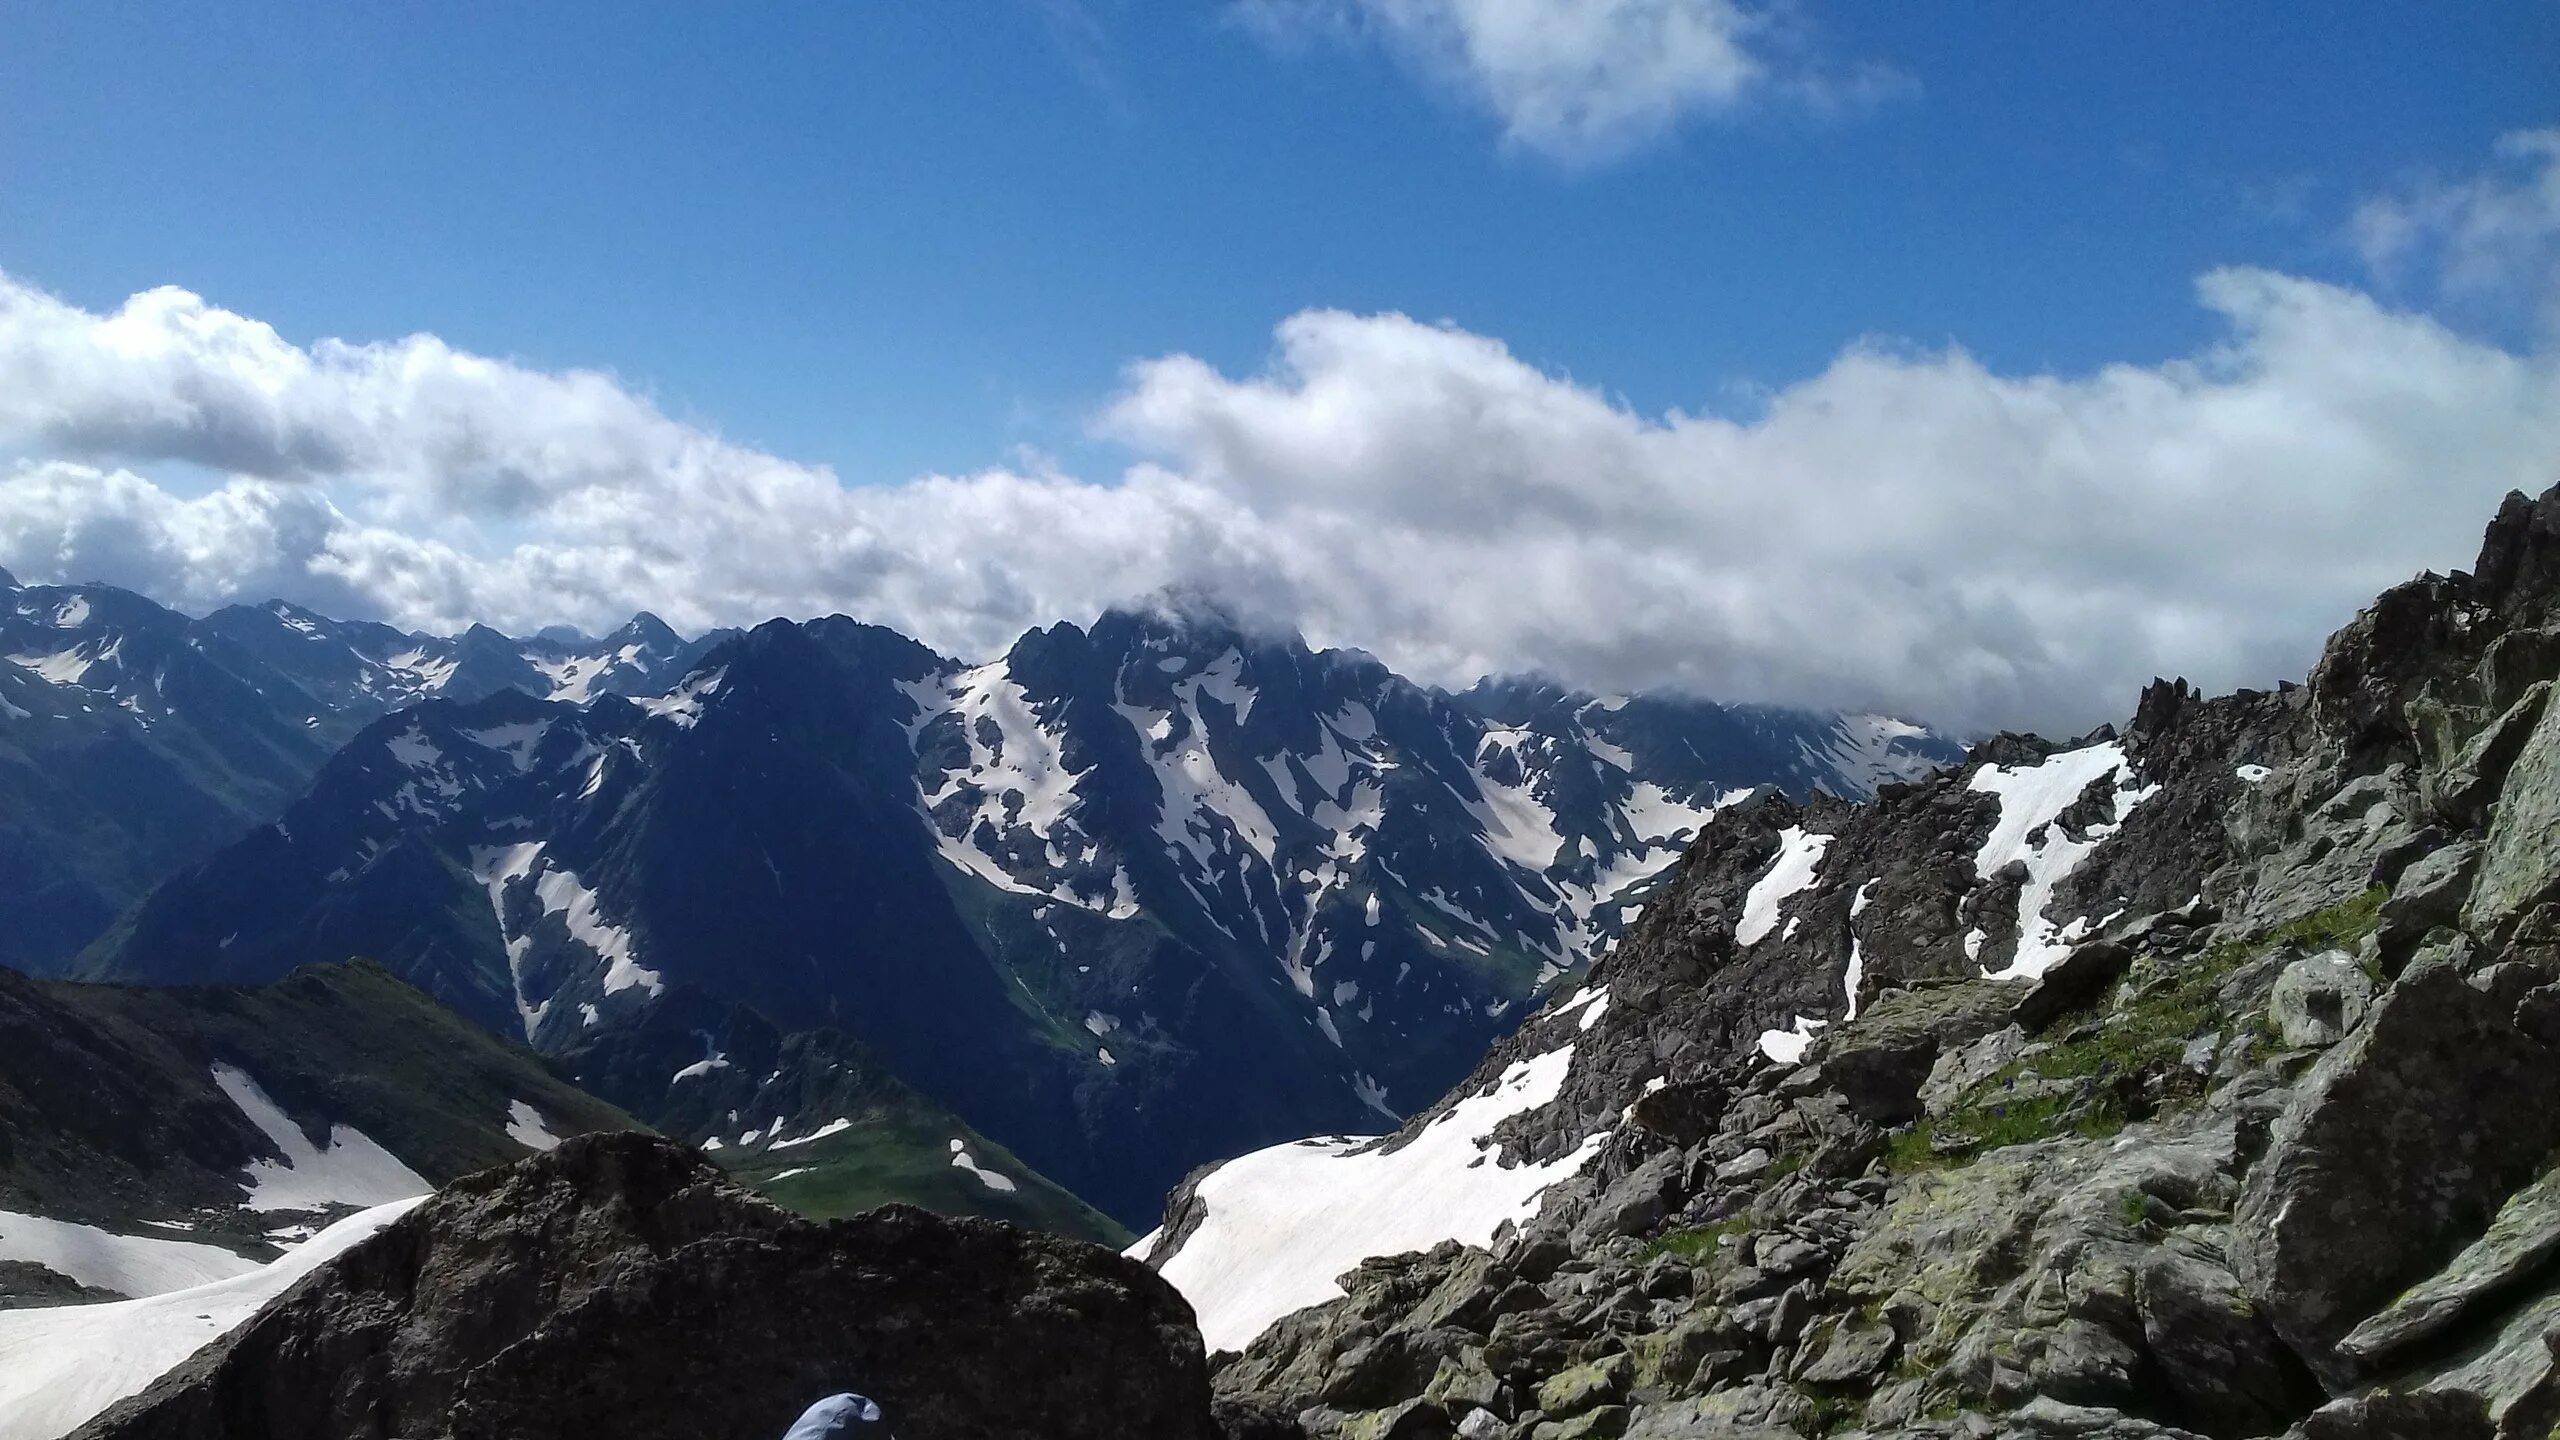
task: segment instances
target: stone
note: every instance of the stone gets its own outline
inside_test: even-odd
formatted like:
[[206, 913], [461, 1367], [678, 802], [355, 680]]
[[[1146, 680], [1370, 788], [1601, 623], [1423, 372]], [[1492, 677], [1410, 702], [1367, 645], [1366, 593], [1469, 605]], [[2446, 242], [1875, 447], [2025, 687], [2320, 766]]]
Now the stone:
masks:
[[2540, 721], [2552, 687], [2546, 679], [2530, 685], [2517, 700], [2462, 747], [2441, 770], [2426, 776], [2426, 793], [2434, 808], [2452, 824], [2466, 828], [2476, 825], [2498, 792]]
[[1422, 1398], [1435, 1402], [1454, 1413], [1463, 1414], [1470, 1410], [1489, 1409], [1497, 1403], [1502, 1389], [1501, 1381], [1484, 1364], [1480, 1353], [1444, 1358], [1423, 1393]]
[[1459, 1440], [1502, 1440], [1510, 1427], [1490, 1410], [1478, 1410], [1470, 1413], [1458, 1423], [1456, 1434]]
[[2247, 1182], [2235, 1219], [2232, 1261], [2245, 1288], [2284, 1339], [2335, 1389], [2354, 1379], [2355, 1365], [2334, 1348], [2357, 1324], [2437, 1269], [2443, 1255], [2484, 1230], [2500, 1205], [2536, 1173], [2560, 1140], [2560, 1056], [2515, 1027], [2512, 1004], [2473, 988], [2453, 960], [2422, 956], [2391, 987], [2360, 1029], [2324, 1055], [2287, 1104]]
[[1632, 1382], [1634, 1369], [1633, 1360], [1622, 1351], [1560, 1372], [1539, 1383], [1534, 1394], [1537, 1408], [1553, 1418], [1569, 1418], [1601, 1405], [1612, 1404], [1625, 1396]]
[[2007, 1417], [2005, 1428], [1999, 1432], [2003, 1440], [2208, 1440], [2197, 1433], [2131, 1417], [2111, 1408], [2075, 1405], [2040, 1395], [2020, 1406]]
[[2463, 913], [2465, 930], [2487, 935], [2550, 893], [2560, 876], [2560, 708], [2545, 707], [2500, 787], [2480, 859], [2478, 873]]
[[2403, 1393], [2383, 1392], [2337, 1399], [2306, 1415], [2295, 1433], [2305, 1440], [2493, 1440], [2495, 1432], [2480, 1396], [2459, 1392], [2423, 1391]]
[[1774, 1163], [1773, 1158], [1765, 1148], [1754, 1147], [1716, 1166], [1714, 1172], [1717, 1180], [1730, 1184], [1745, 1184], [1755, 1181], [1768, 1172]]
[[1449, 1327], [1482, 1332], [1491, 1325], [1495, 1305], [1507, 1281], [1488, 1252], [1471, 1248], [1464, 1253], [1443, 1280], [1415, 1306], [1402, 1323], [1405, 1328], [1426, 1329]]
[[1666, 1214], [1685, 1165], [1685, 1157], [1680, 1151], [1667, 1151], [1643, 1162], [1613, 1183], [1573, 1225], [1570, 1238], [1576, 1249], [1587, 1249], [1602, 1239], [1643, 1234], [1658, 1224]]
[[2145, 1346], [2162, 1379], [2179, 1400], [2179, 1414], [2216, 1436], [2252, 1436], [2275, 1433], [2320, 1396], [2310, 1376], [2249, 1303], [2234, 1275], [2213, 1257], [2171, 1243], [2150, 1251], [2137, 1274], [2136, 1304]]
[[2025, 1032], [2014, 1024], [1942, 1054], [1936, 1060], [1918, 1095], [1924, 1113], [1933, 1118], [1942, 1116], [1954, 1109], [1967, 1091], [2020, 1058], [2028, 1047]]
[[1341, 1440], [1447, 1440], [1455, 1434], [1455, 1424], [1442, 1407], [1417, 1397], [1386, 1409], [1350, 1418], [1336, 1432]]
[[1846, 1385], [1866, 1380], [1882, 1371], [1892, 1359], [1899, 1341], [1890, 1325], [1845, 1322], [1833, 1329], [1817, 1356], [1798, 1370], [1795, 1378], [1805, 1383], [1819, 1385]]
[[1626, 1406], [1613, 1404], [1597, 1408], [1560, 1422], [1541, 1423], [1530, 1432], [1533, 1440], [1617, 1440], [1626, 1433], [1631, 1414]]
[[2375, 937], [2376, 954], [2386, 974], [2397, 974], [2430, 931], [2458, 923], [2482, 853], [2478, 842], [2466, 839], [2454, 841], [2414, 862], [2403, 873], [2380, 911]]
[[2268, 1012], [2282, 1045], [2287, 1049], [2324, 1048], [2340, 1041], [2363, 1020], [2373, 1001], [2374, 983], [2347, 953], [2334, 950], [2292, 961], [2279, 975], [2269, 997]]
[[812, 1399], [859, 1381], [903, 1435], [1025, 1439], [1146, 1435], [1215, 1440], [1206, 1360], [1187, 1305], [1146, 1266], [1103, 1249], [987, 1221], [946, 1219], [898, 1205], [827, 1223], [804, 1220], [745, 1190], [694, 1150], [652, 1135], [575, 1136], [550, 1152], [463, 1178], [319, 1269], [263, 1311], [82, 1431], [91, 1440], [337, 1440], [360, 1415], [363, 1433], [427, 1440], [504, 1436], [512, 1440], [677, 1440], [709, 1434], [780, 1435]]
[[1872, 1125], [1889, 1126], [1905, 1123], [1920, 1116], [1919, 1092], [1940, 1055], [2008, 1025], [2017, 994], [2013, 986], [1987, 981], [1971, 981], [1879, 995], [1856, 1020], [1828, 1030], [1823, 1072], [1852, 1113]]
[[2398, 1354], [2450, 1328], [2560, 1254], [2560, 1169], [2542, 1176], [2507, 1200], [2484, 1234], [2438, 1273], [2405, 1291], [2385, 1309], [2361, 1322], [2339, 1345], [2340, 1352], [2369, 1367], [2380, 1367]]
[[1801, 1440], [1815, 1416], [1815, 1406], [1804, 1395], [1783, 1386], [1745, 1384], [1704, 1396], [1644, 1407], [1627, 1430], [1625, 1440]]
[[2013, 1015], [2017, 1024], [2030, 1035], [2042, 1030], [2065, 1015], [2097, 1003], [2128, 969], [2136, 953], [2131, 944], [2115, 939], [2097, 939], [2075, 946], [2033, 981], [2018, 999]]
[[1213, 1400], [1212, 1415], [1221, 1440], [1305, 1440], [1305, 1432], [1295, 1415], [1265, 1399], [1220, 1395]]

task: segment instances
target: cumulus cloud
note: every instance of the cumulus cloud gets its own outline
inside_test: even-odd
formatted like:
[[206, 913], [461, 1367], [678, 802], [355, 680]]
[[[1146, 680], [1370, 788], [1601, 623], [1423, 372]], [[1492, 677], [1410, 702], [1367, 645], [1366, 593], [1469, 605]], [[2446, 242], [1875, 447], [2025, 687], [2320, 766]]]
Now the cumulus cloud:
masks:
[[2389, 283], [2431, 285], [2451, 299], [2536, 309], [2546, 330], [2560, 334], [2560, 127], [2509, 133], [2496, 142], [2497, 168], [2457, 180], [2430, 179], [2366, 199], [2351, 218], [2349, 236], [2377, 278]]
[[[2560, 481], [2560, 363], [2479, 341], [2351, 290], [2258, 270], [2223, 270], [2198, 284], [2222, 339], [2176, 362], [2067, 375], [1997, 373], [1965, 353], [1860, 343], [1748, 415], [1641, 412], [1465, 330], [1399, 316], [1310, 311], [1284, 320], [1265, 369], [1233, 375], [1181, 354], [1138, 363], [1095, 425], [1137, 458], [1107, 481], [1024, 467], [863, 489], [677, 421], [605, 374], [543, 372], [456, 351], [432, 338], [301, 347], [184, 291], [156, 290], [97, 315], [0, 278], [0, 454], [0, 562], [26, 578], [103, 578], [194, 608], [274, 594], [422, 628], [608, 625], [645, 606], [687, 627], [844, 610], [970, 657], [996, 652], [1023, 628], [1176, 589], [1209, 592], [1247, 619], [1369, 649], [1427, 681], [1531, 670], [1602, 689], [1674, 686], [1724, 698], [1891, 710], [1962, 726], [2077, 728], [2122, 714], [2149, 675], [2184, 674], [2216, 688], [2299, 675], [2322, 637], [2374, 592], [2422, 568], [2464, 564], [2499, 494]], [[173, 461], [227, 476], [200, 495], [145, 478]]]
[[1577, 164], [1610, 160], [1659, 138], [1690, 117], [1723, 113], [1768, 92], [1828, 106], [1885, 93], [1901, 83], [1876, 66], [1844, 77], [1815, 68], [1786, 7], [1733, 0], [1239, 0], [1235, 12], [1266, 37], [1296, 44], [1312, 39], [1379, 44], [1423, 77], [1491, 113], [1508, 142], [1556, 160]]

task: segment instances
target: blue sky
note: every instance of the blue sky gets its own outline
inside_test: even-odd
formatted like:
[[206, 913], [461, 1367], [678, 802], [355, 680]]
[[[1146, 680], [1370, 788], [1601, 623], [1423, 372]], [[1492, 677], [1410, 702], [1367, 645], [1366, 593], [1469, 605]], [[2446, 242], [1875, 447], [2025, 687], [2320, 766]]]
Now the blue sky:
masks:
[[92, 308], [175, 282], [303, 340], [435, 332], [460, 347], [546, 366], [603, 366], [730, 436], [870, 482], [991, 463], [1022, 442], [1075, 454], [1086, 416], [1132, 359], [1182, 350], [1232, 370], [1258, 364], [1279, 318], [1311, 305], [1449, 319], [1650, 410], [1741, 405], [1745, 387], [1796, 380], [1866, 333], [1964, 345], [1999, 368], [2075, 368], [2183, 353], [2212, 329], [2190, 292], [2206, 266], [2243, 261], [2315, 276], [2354, 272], [2337, 226], [2356, 195], [2414, 172], [2460, 172], [2500, 133], [2550, 120], [2560, 60], [2560, 5], [1989, 6], [1808, 5], [1801, 16], [1824, 58], [1894, 71], [1901, 85], [1844, 113], [1782, 102], [1733, 117], [1699, 116], [1622, 159], [1581, 164], [1504, 145], [1495, 119], [1375, 45], [1279, 44], [1215, 5], [1015, 0], [752, 7], [246, 4], [30, 5], [0, 11], [0, 267]]
[[2068, 729], [2120, 714], [2152, 673], [2258, 685], [2300, 674], [2326, 633], [2387, 583], [2465, 562], [2498, 495], [2560, 477], [2560, 5], [1941, 6], [1796, 0], [855, 0], [794, 6], [237, 3], [0, 7], [0, 563], [28, 580], [108, 579], [193, 609], [272, 595], [418, 627], [608, 625], [644, 605], [687, 627], [844, 610], [975, 656], [1036, 625], [1179, 589], [1212, 591], [1247, 619], [1373, 650], [1422, 679], [1533, 671], [1570, 682]]

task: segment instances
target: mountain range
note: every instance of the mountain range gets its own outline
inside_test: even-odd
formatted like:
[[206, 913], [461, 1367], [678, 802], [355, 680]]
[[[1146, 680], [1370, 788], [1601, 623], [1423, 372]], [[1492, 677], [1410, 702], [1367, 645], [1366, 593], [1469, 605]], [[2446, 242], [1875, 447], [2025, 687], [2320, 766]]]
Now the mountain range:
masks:
[[[644, 615], [606, 641], [510, 640], [483, 629], [443, 642], [273, 604], [190, 619], [101, 587], [20, 587], [0, 675], [86, 726], [62, 742], [153, 747], [219, 734], [166, 767], [192, 780], [266, 761], [262, 787], [193, 785], [230, 801], [158, 860], [167, 878], [115, 921], [96, 920], [118, 886], [90, 884], [85, 953], [49, 966], [84, 978], [159, 983], [265, 983], [306, 965], [366, 954], [481, 1024], [579, 1066], [606, 1098], [655, 1124], [693, 1116], [686, 1138], [737, 1145], [832, 1124], [824, 1085], [715, 1067], [726, 1036], [827, 1031], [864, 1073], [891, 1078], [1123, 1223], [1151, 1217], [1165, 1190], [1196, 1164], [1302, 1133], [1386, 1129], [1464, 1072], [1537, 991], [1605, 947], [1714, 808], [1760, 788], [1855, 795], [1952, 760], [1955, 747], [1907, 723], [1490, 682], [1458, 694], [1410, 683], [1371, 657], [1251, 633], [1219, 616], [1122, 613], [1027, 633], [1000, 659], [975, 666], [842, 616], [686, 642]], [[668, 1014], [685, 1015], [701, 1049], [650, 1078], [626, 1052], [661, 1053]], [[162, 676], [202, 673], [220, 705], [196, 707]], [[80, 796], [25, 810], [59, 830]]]
[[54, 974], [155, 883], [273, 817], [305, 787], [336, 747], [376, 717], [426, 697], [480, 698], [504, 687], [577, 700], [596, 693], [656, 688], [724, 634], [686, 641], [646, 614], [603, 641], [511, 640], [479, 626], [456, 638], [410, 634], [377, 624], [337, 622], [280, 601], [192, 617], [105, 585], [22, 585], [0, 570], [0, 906], [11, 918], [0, 930], [0, 966]]

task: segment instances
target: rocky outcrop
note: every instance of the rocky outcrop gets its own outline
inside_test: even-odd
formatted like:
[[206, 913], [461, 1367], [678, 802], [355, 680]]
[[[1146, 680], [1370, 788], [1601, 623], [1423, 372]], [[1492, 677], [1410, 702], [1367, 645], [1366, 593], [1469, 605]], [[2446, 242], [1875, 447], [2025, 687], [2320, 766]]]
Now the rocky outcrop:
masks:
[[80, 1432], [84, 1440], [336, 1440], [351, 1433], [442, 1440], [780, 1435], [809, 1400], [855, 1386], [879, 1400], [908, 1440], [1151, 1436], [1212, 1440], [1206, 1367], [1187, 1307], [1146, 1268], [1094, 1247], [979, 1220], [945, 1220], [899, 1206], [827, 1224], [802, 1221], [738, 1188], [697, 1153], [653, 1137], [621, 1135], [577, 1138], [540, 1157], [467, 1178], [324, 1267], [240, 1329]]
[[2397, 586], [2334, 638], [2305, 686], [2211, 698], [2173, 681], [2146, 690], [2129, 725], [2065, 745], [2002, 735], [1934, 782], [1886, 788], [1869, 807], [1764, 800], [1720, 815], [1590, 985], [1521, 1030], [1457, 1094], [1570, 1043], [1570, 1068], [1553, 1102], [1504, 1121], [1505, 1144], [1538, 1158], [1592, 1157], [1489, 1245], [1374, 1258], [1342, 1277], [1343, 1299], [1283, 1318], [1217, 1368], [1218, 1390], [1291, 1414], [1309, 1437], [1834, 1436], [2540, 1440], [2560, 1415], [2560, 737], [2560, 492], [2502, 510], [2475, 571]]

